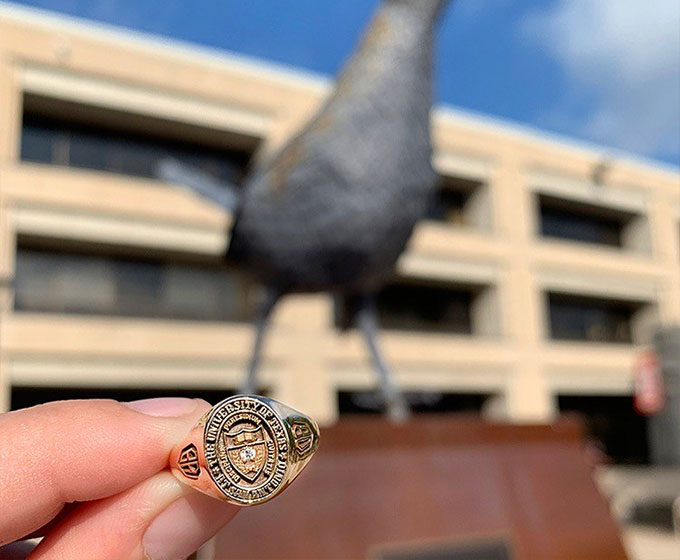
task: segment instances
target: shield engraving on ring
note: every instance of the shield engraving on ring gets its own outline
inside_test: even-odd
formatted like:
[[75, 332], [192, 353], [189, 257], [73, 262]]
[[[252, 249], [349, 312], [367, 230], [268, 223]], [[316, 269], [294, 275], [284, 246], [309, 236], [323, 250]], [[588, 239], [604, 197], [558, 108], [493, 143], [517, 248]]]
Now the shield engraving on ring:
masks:
[[313, 420], [274, 400], [252, 395], [240, 395], [223, 400], [212, 408], [198, 423], [179, 447], [172, 465], [173, 471], [184, 482], [209, 495], [240, 505], [252, 505], [266, 501], [283, 491], [302, 470], [318, 447], [318, 428]]
[[284, 426], [281, 421], [268, 406], [252, 399], [240, 398], [228, 403], [214, 411], [206, 426], [205, 435], [205, 455], [210, 474], [217, 485], [227, 496], [233, 499], [251, 502], [256, 501], [276, 492], [283, 482], [288, 466], [289, 447]]

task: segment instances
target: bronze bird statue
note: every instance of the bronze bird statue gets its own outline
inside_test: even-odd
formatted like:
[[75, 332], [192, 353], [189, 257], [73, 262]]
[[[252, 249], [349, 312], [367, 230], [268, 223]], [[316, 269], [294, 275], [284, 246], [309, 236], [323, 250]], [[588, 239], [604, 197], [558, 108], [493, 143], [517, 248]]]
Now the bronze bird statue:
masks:
[[407, 403], [395, 384], [377, 342], [378, 323], [374, 295], [391, 274], [418, 220], [424, 216], [436, 187], [437, 178], [431, 164], [430, 114], [432, 99], [432, 54], [434, 27], [447, 0], [383, 0], [358, 49], [337, 80], [336, 88], [315, 116], [268, 161], [252, 170], [239, 187], [223, 184], [177, 161], [164, 160], [159, 167], [158, 177], [181, 185], [229, 209], [234, 215], [228, 258], [251, 271], [266, 287], [266, 296], [256, 319], [256, 337], [243, 392], [252, 393], [256, 391], [256, 375], [266, 328], [273, 307], [284, 294], [299, 292], [330, 292], [342, 299], [346, 323], [356, 325], [364, 337], [373, 362], [389, 418], [403, 420], [410, 414]]

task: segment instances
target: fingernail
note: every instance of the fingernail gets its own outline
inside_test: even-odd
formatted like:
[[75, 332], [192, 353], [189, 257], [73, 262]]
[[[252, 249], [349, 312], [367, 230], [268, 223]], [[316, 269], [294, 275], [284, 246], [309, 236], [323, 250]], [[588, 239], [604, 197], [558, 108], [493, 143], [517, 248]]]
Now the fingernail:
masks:
[[144, 534], [142, 544], [146, 557], [152, 560], [172, 560], [185, 559], [211, 538], [216, 533], [236, 514], [238, 508], [203, 495], [196, 493], [177, 499], [155, 518]]
[[165, 398], [156, 398], [140, 400], [124, 403], [128, 407], [147, 415], [161, 417], [173, 417], [182, 416], [191, 412], [195, 409], [198, 403], [195, 399], [171, 397]]

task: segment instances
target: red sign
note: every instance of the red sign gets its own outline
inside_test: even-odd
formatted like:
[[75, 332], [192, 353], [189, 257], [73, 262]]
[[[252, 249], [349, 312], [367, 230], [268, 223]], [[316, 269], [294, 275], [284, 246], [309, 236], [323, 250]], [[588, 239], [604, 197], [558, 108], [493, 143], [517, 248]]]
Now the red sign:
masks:
[[651, 351], [646, 351], [639, 356], [636, 362], [634, 370], [634, 406], [636, 411], [642, 415], [651, 415], [656, 414], [663, 410], [666, 401], [665, 388], [662, 373], [662, 369], [661, 364], [656, 354]]

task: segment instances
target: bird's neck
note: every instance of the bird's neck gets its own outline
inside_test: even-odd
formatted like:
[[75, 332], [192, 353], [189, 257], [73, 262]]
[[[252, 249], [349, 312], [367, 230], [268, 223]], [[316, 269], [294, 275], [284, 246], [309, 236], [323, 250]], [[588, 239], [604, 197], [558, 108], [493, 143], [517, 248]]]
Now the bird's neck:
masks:
[[377, 83], [386, 78], [391, 82], [395, 79], [399, 82], [399, 76], [385, 76], [396, 71], [403, 73], [403, 78], [408, 79], [413, 71], [424, 72], [423, 78], [429, 83], [432, 52], [432, 39], [435, 25], [443, 7], [449, 0], [384, 0], [364, 36], [360, 46], [348, 62], [338, 81], [337, 94], [341, 96], [348, 93], [362, 91], [372, 83]]
[[383, 0], [366, 33], [364, 39], [356, 56], [359, 57], [375, 43], [387, 45], [403, 45], [403, 49], [414, 49], [414, 43], [432, 36], [434, 27], [438, 20], [444, 6], [450, 0]]
[[424, 22], [430, 26], [436, 22], [443, 8], [450, 0], [384, 0], [379, 11], [394, 11], [409, 14], [409, 17], [415, 18]]

